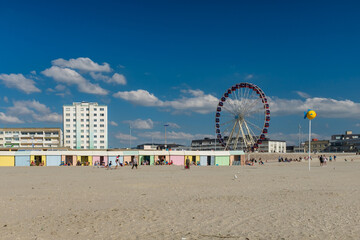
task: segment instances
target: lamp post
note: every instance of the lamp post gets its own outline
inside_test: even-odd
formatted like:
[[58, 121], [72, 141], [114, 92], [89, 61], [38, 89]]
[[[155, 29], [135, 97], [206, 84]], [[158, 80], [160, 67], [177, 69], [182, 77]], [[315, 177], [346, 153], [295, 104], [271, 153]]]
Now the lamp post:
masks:
[[167, 147], [166, 134], [166, 127], [170, 125], [168, 124], [164, 124], [165, 132], [165, 145], [164, 143], [165, 150]]
[[130, 142], [129, 149], [131, 149], [131, 137], [132, 139], [131, 132], [131, 122], [129, 125], [130, 134], [129, 141]]

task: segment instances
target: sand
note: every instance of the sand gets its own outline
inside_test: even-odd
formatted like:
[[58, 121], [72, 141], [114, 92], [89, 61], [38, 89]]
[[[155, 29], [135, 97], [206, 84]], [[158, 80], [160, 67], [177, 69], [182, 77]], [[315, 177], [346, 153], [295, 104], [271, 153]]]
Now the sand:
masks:
[[263, 166], [192, 167], [189, 171], [177, 166], [141, 166], [136, 171], [127, 166], [117, 170], [109, 170], [93, 167], [6, 167], [0, 168], [0, 203], [2, 207], [0, 214], [0, 239], [187, 239], [360, 239], [360, 159], [352, 162], [340, 160], [330, 163], [325, 167], [319, 167], [318, 161], [314, 161], [310, 173], [306, 163], [268, 163]]

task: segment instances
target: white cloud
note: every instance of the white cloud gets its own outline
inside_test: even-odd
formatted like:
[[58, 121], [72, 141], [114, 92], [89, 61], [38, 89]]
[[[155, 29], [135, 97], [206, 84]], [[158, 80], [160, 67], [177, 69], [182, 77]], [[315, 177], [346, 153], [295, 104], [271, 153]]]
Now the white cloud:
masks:
[[269, 99], [270, 106], [272, 115], [280, 116], [287, 115], [294, 115], [303, 116], [304, 112], [310, 109], [314, 109], [317, 113], [318, 117], [327, 118], [353, 118], [360, 119], [360, 103], [357, 103], [350, 100], [337, 100], [329, 98], [314, 98], [308, 98], [304, 100], [285, 99], [273, 98]]
[[5, 123], [23, 123], [23, 121], [18, 118], [14, 116], [7, 116], [5, 113], [1, 112], [0, 113], [0, 122]]
[[45, 76], [53, 78], [55, 81], [67, 84], [68, 85], [72, 85], [74, 84], [78, 86], [78, 90], [81, 92], [85, 93], [101, 95], [105, 95], [109, 92], [108, 91], [100, 87], [99, 85], [90, 83], [90, 82], [83, 77], [77, 72], [71, 69], [67, 68], [61, 68], [56, 66], [52, 66], [52, 67], [41, 72], [45, 75]]
[[249, 80], [253, 78], [254, 77], [253, 74], [248, 74], [245, 78], [245, 80]]
[[23, 74], [0, 74], [0, 78], [8, 88], [15, 88], [27, 94], [39, 92], [41, 92], [41, 90], [35, 86], [35, 82], [32, 80], [24, 77]]
[[[187, 141], [197, 139], [202, 139], [206, 137], [211, 138], [215, 137], [214, 136], [206, 134], [194, 134], [182, 132], [171, 131], [167, 131], [166, 135], [167, 139], [172, 140], [183, 140]], [[151, 132], [142, 132], [137, 135], [142, 138], [143, 138], [159, 140], [164, 140], [165, 138], [165, 132], [158, 131], [155, 131]]]
[[150, 119], [142, 120], [144, 119], [135, 119], [137, 120], [133, 120], [123, 121], [123, 123], [125, 123], [130, 124], [131, 128], [136, 129], [152, 129], [154, 126], [154, 122]]
[[132, 135], [121, 133], [117, 133], [115, 136], [115, 138], [120, 140], [120, 142], [124, 143], [128, 143], [130, 140], [131, 138], [131, 141], [139, 139], [137, 137]]
[[180, 128], [180, 126], [179, 125], [175, 123], [168, 122], [165, 124], [169, 125], [170, 128]]
[[52, 65], [61, 67], [65, 67], [82, 71], [91, 72], [110, 72], [111, 70], [110, 66], [108, 63], [104, 63], [101, 65], [92, 61], [90, 58], [78, 57], [80, 58], [67, 60], [60, 58], [52, 61]]
[[32, 75], [37, 75], [37, 72], [34, 70], [30, 72]]
[[310, 95], [304, 92], [299, 91], [295, 91], [295, 93], [299, 95], [300, 97], [305, 98], [310, 98]]
[[91, 72], [90, 74], [93, 79], [98, 80], [105, 81], [103, 82], [109, 83], [113, 83], [121, 85], [126, 85], [126, 79], [124, 75], [116, 73], [114, 73], [112, 77], [107, 76], [100, 73]]
[[162, 101], [152, 94], [145, 90], [140, 89], [135, 91], [130, 91], [118, 92], [113, 95], [114, 97], [123, 99], [128, 101], [136, 105], [146, 106], [163, 107], [169, 107], [177, 111], [194, 112], [205, 114], [215, 111], [216, 106], [219, 100], [215, 97], [209, 94], [204, 94], [204, 92], [200, 90], [184, 90], [181, 92], [188, 94], [190, 96], [170, 101]]
[[7, 113], [11, 116], [16, 117], [20, 117], [24, 118], [27, 122], [31, 122], [33, 120], [43, 122], [62, 122], [62, 116], [59, 114], [51, 111], [50, 108], [43, 104], [35, 100], [31, 100], [33, 101], [14, 101], [13, 106], [7, 109]]
[[147, 106], [157, 106], [159, 107], [163, 105], [163, 102], [161, 101], [156, 97], [152, 94], [145, 90], [140, 89], [135, 91], [130, 91], [118, 92], [113, 94], [114, 97], [123, 99], [128, 101], [136, 105]]
[[127, 83], [125, 78], [124, 75], [116, 73], [109, 79], [110, 80], [106, 82], [111, 83], [113, 83], [121, 85], [126, 85], [126, 83]]
[[118, 124], [114, 121], [110, 121], [109, 124], [113, 126], [118, 126]]

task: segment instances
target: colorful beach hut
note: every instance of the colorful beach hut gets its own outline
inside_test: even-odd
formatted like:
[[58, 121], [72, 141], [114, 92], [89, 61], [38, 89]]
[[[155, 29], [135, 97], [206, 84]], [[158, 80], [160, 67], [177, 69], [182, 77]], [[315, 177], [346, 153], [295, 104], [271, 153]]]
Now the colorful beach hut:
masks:
[[30, 159], [31, 159], [30, 155], [31, 155], [30, 151], [17, 151], [15, 154], [15, 166], [30, 166]]

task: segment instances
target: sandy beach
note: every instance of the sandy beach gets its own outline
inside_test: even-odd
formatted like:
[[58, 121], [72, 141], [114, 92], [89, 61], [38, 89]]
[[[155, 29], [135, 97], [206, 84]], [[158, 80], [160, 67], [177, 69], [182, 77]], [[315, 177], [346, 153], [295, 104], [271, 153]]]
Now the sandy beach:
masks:
[[92, 167], [6, 167], [0, 168], [0, 202], [3, 207], [0, 213], [0, 239], [181, 239], [355, 239], [360, 239], [360, 193], [359, 189], [360, 171], [360, 160], [348, 161], [339, 158], [336, 162], [329, 163], [327, 167], [320, 167], [317, 160], [312, 163], [312, 170], [308, 171], [307, 162], [278, 163], [270, 162], [262, 166], [196, 167], [186, 170], [178, 166], [140, 166], [137, 171], [127, 167], [114, 170]]

